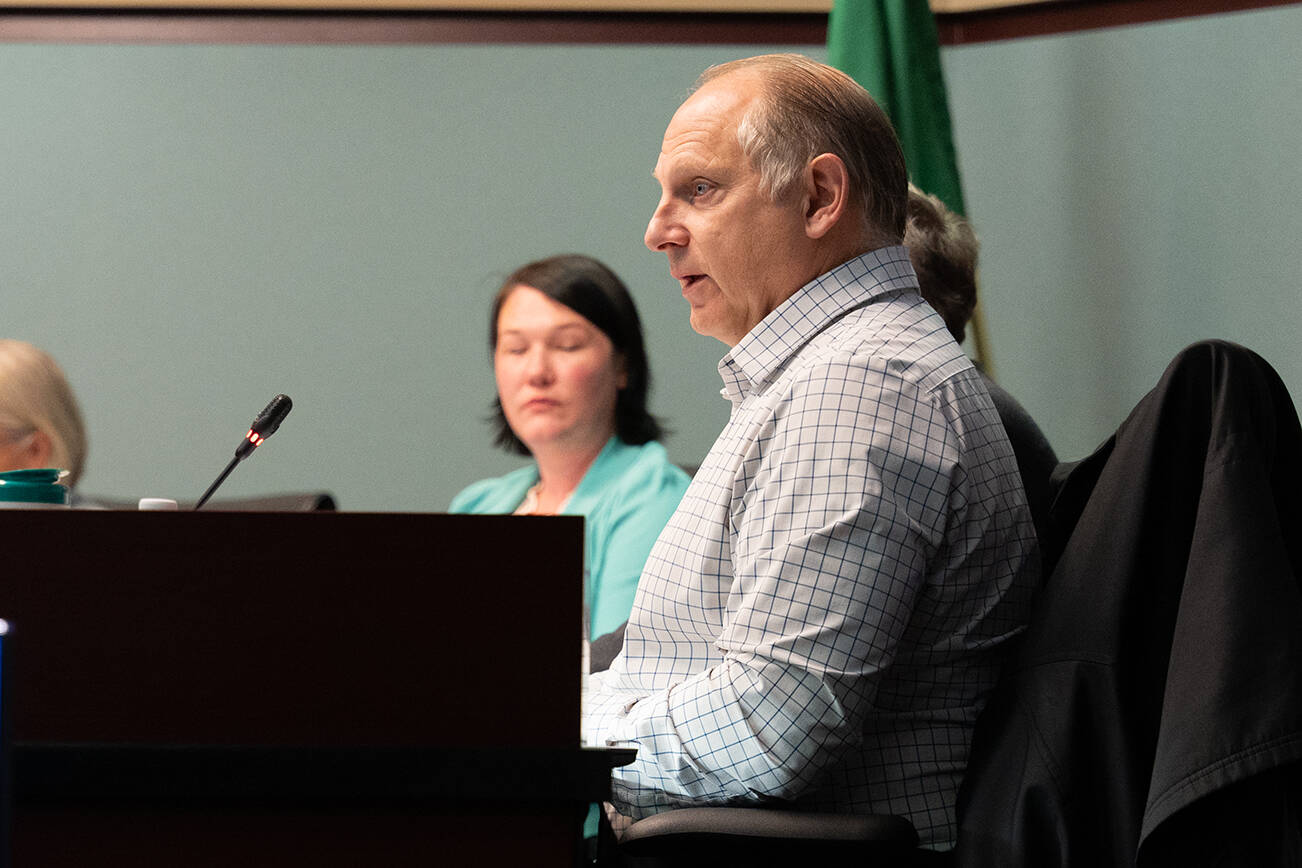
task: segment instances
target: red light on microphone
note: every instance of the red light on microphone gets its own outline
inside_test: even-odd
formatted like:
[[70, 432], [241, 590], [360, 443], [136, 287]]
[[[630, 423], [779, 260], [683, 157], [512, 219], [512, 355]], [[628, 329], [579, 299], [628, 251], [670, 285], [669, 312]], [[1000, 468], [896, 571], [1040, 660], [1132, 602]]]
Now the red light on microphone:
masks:
[[251, 428], [246, 435], [246, 439], [255, 447], [260, 446], [265, 438], [254, 431]]

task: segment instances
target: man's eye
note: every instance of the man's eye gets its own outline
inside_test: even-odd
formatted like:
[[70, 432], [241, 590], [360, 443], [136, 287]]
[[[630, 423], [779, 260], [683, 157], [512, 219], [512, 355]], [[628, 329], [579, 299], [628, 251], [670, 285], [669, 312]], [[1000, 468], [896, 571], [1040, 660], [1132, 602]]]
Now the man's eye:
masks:
[[702, 196], [709, 192], [710, 186], [708, 182], [698, 181], [694, 183], [692, 188], [693, 196], [697, 197]]

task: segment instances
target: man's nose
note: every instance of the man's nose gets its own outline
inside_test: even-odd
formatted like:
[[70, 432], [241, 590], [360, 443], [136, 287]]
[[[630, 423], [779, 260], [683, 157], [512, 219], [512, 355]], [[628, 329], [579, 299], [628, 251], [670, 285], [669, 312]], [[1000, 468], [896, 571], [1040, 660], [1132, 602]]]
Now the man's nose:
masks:
[[671, 203], [661, 202], [657, 207], [649, 221], [644, 237], [644, 243], [651, 251], [663, 251], [669, 247], [685, 245], [687, 236], [671, 207]]

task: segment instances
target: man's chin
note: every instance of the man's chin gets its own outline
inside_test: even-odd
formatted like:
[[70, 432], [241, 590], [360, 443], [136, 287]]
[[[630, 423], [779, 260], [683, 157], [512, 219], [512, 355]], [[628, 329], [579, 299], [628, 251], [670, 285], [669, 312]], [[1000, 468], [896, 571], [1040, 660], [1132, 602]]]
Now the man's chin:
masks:
[[713, 337], [710, 327], [710, 319], [699, 307], [692, 307], [689, 316], [689, 321], [691, 328], [699, 334], [708, 337]]
[[702, 336], [714, 338], [730, 347], [738, 342], [722, 332], [717, 322], [699, 312], [694, 307], [689, 319], [692, 329]]

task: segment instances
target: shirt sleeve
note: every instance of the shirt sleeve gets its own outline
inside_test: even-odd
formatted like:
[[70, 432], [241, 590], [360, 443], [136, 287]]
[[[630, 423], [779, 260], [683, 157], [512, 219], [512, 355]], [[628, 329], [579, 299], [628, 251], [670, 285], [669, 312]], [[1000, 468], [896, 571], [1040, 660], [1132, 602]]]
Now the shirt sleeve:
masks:
[[640, 750], [634, 764], [613, 770], [615, 807], [635, 818], [672, 806], [795, 799], [818, 782], [822, 773], [861, 740], [864, 721], [873, 704], [875, 677], [892, 662], [910, 622], [916, 597], [925, 580], [929, 560], [944, 540], [951, 480], [958, 462], [957, 439], [940, 410], [927, 396], [886, 370], [871, 371], [853, 361], [814, 368], [777, 399], [742, 461], [744, 484], [732, 500], [729, 534], [733, 572], [723, 623], [715, 644], [723, 660], [663, 690], [644, 694], [620, 667], [598, 674], [589, 697], [585, 736], [610, 742], [635, 742]]

